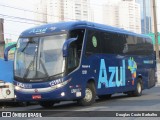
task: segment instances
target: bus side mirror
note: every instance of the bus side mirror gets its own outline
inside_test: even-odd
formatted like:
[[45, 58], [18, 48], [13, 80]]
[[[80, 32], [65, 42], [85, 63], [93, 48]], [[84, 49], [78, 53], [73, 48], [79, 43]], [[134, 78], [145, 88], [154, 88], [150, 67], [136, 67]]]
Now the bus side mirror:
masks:
[[4, 53], [4, 60], [7, 61], [8, 61], [8, 54], [9, 50], [17, 46], [15, 45], [17, 44], [12, 44], [14, 45], [8, 46], [9, 47], [5, 48]]
[[77, 40], [77, 38], [71, 38], [67, 40], [66, 41], [63, 46], [63, 57], [67, 57], [68, 55], [68, 49], [71, 43]]

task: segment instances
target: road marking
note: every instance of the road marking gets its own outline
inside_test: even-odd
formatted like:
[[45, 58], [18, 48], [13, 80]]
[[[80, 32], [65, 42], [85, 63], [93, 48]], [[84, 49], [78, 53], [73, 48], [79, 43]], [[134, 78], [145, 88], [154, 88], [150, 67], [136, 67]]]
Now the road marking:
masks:
[[95, 107], [84, 108], [80, 109], [74, 111], [104, 111], [104, 109], [110, 108], [108, 107], [100, 107], [102, 106], [99, 107], [97, 106]]

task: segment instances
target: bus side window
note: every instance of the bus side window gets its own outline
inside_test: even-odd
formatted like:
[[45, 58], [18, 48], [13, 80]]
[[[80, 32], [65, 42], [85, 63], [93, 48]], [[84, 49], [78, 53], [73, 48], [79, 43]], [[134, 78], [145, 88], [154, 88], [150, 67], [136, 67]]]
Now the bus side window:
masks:
[[77, 67], [78, 66], [78, 62], [76, 58], [77, 58], [77, 53], [76, 55], [77, 48], [76, 50], [77, 47], [74, 43], [72, 44], [71, 45], [69, 49], [69, 50], [68, 54], [69, 52], [68, 60], [68, 69], [70, 69], [72, 71], [71, 69], [73, 69]]
[[99, 36], [99, 32], [97, 31], [90, 30], [89, 29], [88, 34], [86, 45], [86, 52], [85, 52], [87, 57], [88, 56], [89, 56], [93, 54], [100, 53], [101, 53], [101, 46]]
[[107, 32], [102, 32], [100, 36], [101, 36], [102, 49], [102, 53], [107, 54], [122, 54], [128, 51], [128, 47], [126, 43], [126, 41], [124, 35], [115, 33]]
[[115, 41], [114, 34], [113, 33], [105, 32], [104, 34], [103, 32], [101, 37], [102, 43], [102, 47], [103, 45], [102, 49], [102, 53], [107, 54], [114, 54], [116, 49], [115, 45]]
[[125, 53], [128, 55], [134, 55], [135, 53], [136, 48], [137, 38], [133, 36], [128, 35], [127, 34], [125, 38], [127, 43], [126, 43], [128, 47], [128, 51]]
[[67, 66], [68, 72], [70, 72], [77, 68], [79, 64], [81, 58], [82, 50], [82, 46], [85, 30], [83, 29], [78, 29], [70, 31], [69, 38], [77, 38], [77, 40], [72, 43], [71, 44], [69, 48], [69, 52], [68, 52], [69, 54], [67, 59], [68, 63], [67, 61]]
[[144, 47], [145, 51], [145, 55], [154, 55], [153, 52], [153, 45], [150, 39], [145, 39], [145, 46]]

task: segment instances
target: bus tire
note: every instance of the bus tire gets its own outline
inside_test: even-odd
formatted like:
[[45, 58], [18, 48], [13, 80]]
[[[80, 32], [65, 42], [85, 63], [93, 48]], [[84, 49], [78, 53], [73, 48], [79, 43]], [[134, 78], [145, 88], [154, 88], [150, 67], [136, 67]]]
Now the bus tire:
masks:
[[87, 106], [91, 105], [95, 102], [96, 94], [95, 87], [93, 83], [88, 83], [85, 91], [85, 97], [79, 100], [78, 99], [78, 104], [82, 106]]
[[136, 89], [133, 93], [134, 96], [141, 96], [142, 94], [142, 85], [140, 77], [139, 80], [137, 82]]
[[39, 101], [39, 105], [43, 107], [44, 108], [52, 108], [54, 106], [54, 102], [52, 101], [41, 101], [40, 103]]
[[106, 95], [102, 95], [98, 96], [100, 100], [101, 99], [107, 99], [111, 98], [112, 94], [108, 94]]

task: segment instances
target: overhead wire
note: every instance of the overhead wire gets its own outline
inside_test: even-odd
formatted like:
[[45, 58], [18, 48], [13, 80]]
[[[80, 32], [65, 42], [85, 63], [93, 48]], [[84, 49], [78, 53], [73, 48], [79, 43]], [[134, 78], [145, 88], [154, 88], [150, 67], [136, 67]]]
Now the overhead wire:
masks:
[[[30, 19], [26, 18], [13, 16], [4, 14], [0, 14], [0, 16], [2, 16], [6, 18], [10, 18], [9, 19], [5, 19], [6, 21], [10, 21], [14, 22], [23, 23], [29, 24], [40, 25], [37, 23], [48, 23], [46, 21], [42, 21]], [[53, 15], [41, 12], [39, 12], [31, 10], [26, 9], [18, 8], [15, 7], [2, 4], [0, 4], [0, 6], [6, 7], [9, 8], [16, 9], [21, 11], [28, 12], [36, 13], [42, 15], [50, 16], [57, 17], [61, 17], [62, 14], [58, 16]], [[69, 18], [65, 18], [68, 19], [72, 20], [76, 20], [78, 19]], [[90, 4], [91, 5], [104, 6], [104, 5]], [[160, 24], [156, 24], [159, 26]], [[149, 30], [147, 28], [144, 29]], [[19, 20], [14, 20], [17, 19]], [[28, 22], [29, 21], [31, 22]]]

